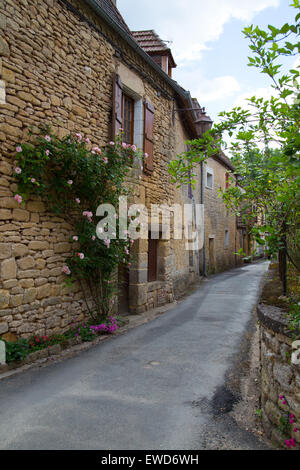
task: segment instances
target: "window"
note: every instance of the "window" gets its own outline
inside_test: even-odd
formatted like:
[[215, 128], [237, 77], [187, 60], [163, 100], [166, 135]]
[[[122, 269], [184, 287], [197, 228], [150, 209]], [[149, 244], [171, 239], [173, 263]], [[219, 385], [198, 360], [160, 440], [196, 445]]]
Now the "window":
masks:
[[225, 230], [225, 248], [228, 248], [229, 246], [229, 231], [227, 230]]
[[134, 144], [139, 148], [143, 149], [144, 153], [148, 155], [144, 162], [144, 172], [150, 174], [153, 172], [154, 127], [154, 106], [147, 100], [143, 101], [142, 97], [125, 85], [123, 85], [119, 75], [114, 73], [113, 99], [112, 130], [113, 137], [119, 134], [120, 128], [124, 129], [124, 141], [129, 144]]
[[149, 234], [148, 247], [148, 282], [153, 282], [157, 280], [157, 268], [158, 262], [157, 264], [158, 244], [158, 240], [156, 239], [151, 239], [151, 234]]
[[122, 113], [122, 118], [124, 133], [124, 141], [128, 144], [133, 144], [134, 142], [134, 99], [130, 97], [125, 94], [123, 94]]
[[213, 189], [214, 179], [214, 174], [212, 169], [208, 168], [206, 170], [206, 187], [210, 189]]

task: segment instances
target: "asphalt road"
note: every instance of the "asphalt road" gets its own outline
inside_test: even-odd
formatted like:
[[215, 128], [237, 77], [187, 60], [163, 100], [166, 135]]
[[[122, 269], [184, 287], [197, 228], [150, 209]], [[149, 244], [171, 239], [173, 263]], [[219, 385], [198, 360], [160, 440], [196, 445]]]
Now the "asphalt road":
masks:
[[269, 264], [264, 262], [250, 265], [215, 276], [202, 283], [196, 291], [177, 306], [153, 321], [131, 330], [126, 334], [115, 337], [84, 352], [79, 356], [42, 368], [34, 369], [0, 381], [0, 449], [62, 449], [129, 450], [146, 449], [151, 450], [231, 448], [257, 449], [265, 448], [252, 434], [237, 428], [231, 420], [218, 419], [217, 407], [229, 410], [235, 397], [226, 396], [225, 381], [226, 372], [236, 363], [241, 342], [257, 299], [261, 279]]

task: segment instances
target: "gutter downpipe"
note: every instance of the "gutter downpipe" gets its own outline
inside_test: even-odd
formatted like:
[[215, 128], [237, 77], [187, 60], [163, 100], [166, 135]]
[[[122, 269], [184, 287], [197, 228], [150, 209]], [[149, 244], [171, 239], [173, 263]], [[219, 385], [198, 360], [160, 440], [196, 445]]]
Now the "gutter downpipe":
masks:
[[204, 163], [205, 162], [201, 161], [201, 203], [204, 207], [204, 217], [203, 224], [204, 222], [203, 233], [203, 257], [202, 261], [203, 265], [202, 264], [203, 277], [207, 277], [206, 255], [206, 247], [205, 243], [206, 239], [205, 224], [205, 209], [204, 190]]

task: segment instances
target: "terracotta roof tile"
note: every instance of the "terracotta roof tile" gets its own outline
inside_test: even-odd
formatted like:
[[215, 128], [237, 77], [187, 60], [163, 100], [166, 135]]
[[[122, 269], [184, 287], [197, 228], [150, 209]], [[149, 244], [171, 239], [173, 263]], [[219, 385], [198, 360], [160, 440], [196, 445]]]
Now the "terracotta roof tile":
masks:
[[145, 30], [143, 31], [132, 31], [131, 33], [133, 37], [140, 46], [150, 55], [161, 53], [168, 53], [173, 61], [174, 68], [176, 65], [170, 49], [168, 45], [158, 36], [154, 30]]

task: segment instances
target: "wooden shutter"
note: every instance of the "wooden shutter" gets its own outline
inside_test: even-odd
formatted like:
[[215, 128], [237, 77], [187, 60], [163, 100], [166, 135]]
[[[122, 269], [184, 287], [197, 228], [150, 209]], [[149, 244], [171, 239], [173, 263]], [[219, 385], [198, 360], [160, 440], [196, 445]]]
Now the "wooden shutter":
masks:
[[229, 174], [227, 171], [225, 174], [225, 189], [228, 189], [229, 187]]
[[147, 173], [151, 173], [153, 170], [153, 149], [154, 145], [153, 144], [154, 122], [154, 107], [147, 100], [144, 103], [144, 153], [148, 153], [148, 158], [145, 159], [144, 170]]
[[158, 240], [154, 239], [150, 239], [151, 235], [149, 235], [148, 246], [148, 282], [152, 282], [157, 280], [157, 252]]
[[115, 138], [115, 136], [119, 134], [120, 127], [121, 129], [122, 127], [122, 110], [123, 92], [123, 88], [122, 83], [118, 74], [114, 73], [113, 92], [113, 109], [112, 128], [113, 138]]

